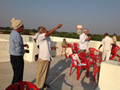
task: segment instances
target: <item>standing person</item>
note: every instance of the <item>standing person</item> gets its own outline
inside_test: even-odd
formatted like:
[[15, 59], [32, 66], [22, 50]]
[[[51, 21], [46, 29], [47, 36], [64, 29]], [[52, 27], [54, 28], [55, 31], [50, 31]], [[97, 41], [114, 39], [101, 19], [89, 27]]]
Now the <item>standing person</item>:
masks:
[[[105, 33], [104, 35], [105, 37], [102, 41], [102, 42], [98, 49], [100, 49], [103, 45], [103, 51], [102, 60], [108, 60], [109, 60], [111, 52], [112, 45], [114, 45], [112, 38], [108, 36], [108, 33]], [[105, 58], [106, 58], [107, 59], [105, 59]]]
[[60, 24], [55, 28], [54, 28], [51, 30], [47, 32], [46, 28], [44, 28], [40, 29], [40, 33], [39, 38], [40, 38], [39, 47], [40, 45], [39, 54], [38, 65], [37, 69], [36, 80], [36, 86], [40, 89], [42, 89], [44, 87], [50, 87], [46, 84], [45, 83], [47, 78], [50, 65], [50, 60], [51, 62], [52, 58], [50, 54], [50, 50], [54, 48], [52, 48], [50, 47], [51, 41], [50, 37], [49, 37], [51, 34], [62, 26], [62, 24]]
[[72, 53], [72, 48], [69, 47], [67, 42], [66, 41], [65, 37], [62, 42], [61, 46], [66, 48], [66, 53], [68, 58]]
[[112, 38], [115, 45], [117, 42], [117, 35], [118, 34], [114, 33]]
[[10, 34], [10, 39], [9, 43], [10, 41], [9, 46], [10, 60], [12, 65], [13, 71], [13, 78], [12, 83], [18, 82], [19, 81], [23, 81], [23, 75], [24, 65], [24, 61], [23, 57], [25, 53], [29, 53], [29, 50], [25, 50], [24, 47], [25, 47], [29, 48], [28, 44], [23, 45], [23, 40], [20, 33], [23, 31], [24, 26], [21, 20], [17, 20], [14, 18], [12, 18], [11, 23], [12, 21], [12, 26], [14, 30], [12, 30], [12, 32]]
[[80, 52], [86, 52], [88, 46], [88, 42], [93, 38], [91, 36], [89, 37], [86, 35], [90, 32], [88, 31], [90, 30], [86, 29], [85, 28], [84, 33], [83, 32], [80, 36], [80, 47], [79, 45]]

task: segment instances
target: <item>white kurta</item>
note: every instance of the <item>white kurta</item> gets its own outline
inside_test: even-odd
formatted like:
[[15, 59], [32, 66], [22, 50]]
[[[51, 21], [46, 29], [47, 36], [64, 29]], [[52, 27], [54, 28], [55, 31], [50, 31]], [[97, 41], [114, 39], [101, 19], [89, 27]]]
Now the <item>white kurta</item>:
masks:
[[45, 37], [45, 33], [41, 34], [39, 36], [39, 48], [40, 46], [39, 51], [39, 59], [46, 60], [50, 61], [52, 58], [50, 53], [51, 49], [51, 48], [50, 44], [51, 46], [51, 41], [50, 37]]
[[103, 51], [102, 60], [105, 60], [106, 57], [106, 60], [109, 60], [111, 52], [112, 45], [111, 45], [113, 42], [112, 38], [108, 36], [106, 36], [102, 41], [102, 43], [101, 43], [103, 46]]
[[86, 50], [87, 49], [89, 40], [86, 41], [85, 39], [87, 39], [89, 37], [84, 33], [80, 35], [80, 47], [79, 45], [80, 50]]

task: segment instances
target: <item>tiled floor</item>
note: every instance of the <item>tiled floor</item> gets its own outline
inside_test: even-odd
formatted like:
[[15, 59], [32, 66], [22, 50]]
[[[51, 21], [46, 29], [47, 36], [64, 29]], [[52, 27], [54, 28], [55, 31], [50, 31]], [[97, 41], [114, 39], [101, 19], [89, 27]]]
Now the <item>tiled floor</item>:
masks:
[[[70, 69], [71, 61], [70, 59], [65, 59], [64, 56], [60, 57], [62, 56], [58, 56], [53, 59], [55, 60], [51, 62], [51, 67], [50, 69], [48, 78], [47, 83], [51, 85], [52, 86], [48, 89], [43, 89], [46, 90], [95, 90], [96, 86], [97, 88], [97, 83], [93, 82], [93, 78], [92, 67], [90, 69], [89, 75], [88, 79], [85, 75], [86, 73], [86, 70], [82, 70], [80, 73], [80, 77], [78, 82], [76, 79], [76, 71], [74, 68], [71, 76], [69, 76], [69, 73]], [[12, 68], [10, 62], [5, 62], [7, 63], [0, 63], [0, 90], [5, 90], [5, 88], [9, 85], [10, 85], [12, 79], [13, 71], [12, 73]], [[24, 81], [28, 81], [31, 82], [35, 84], [36, 71], [37, 67], [37, 62], [31, 62], [33, 63], [25, 62], [24, 73]]]

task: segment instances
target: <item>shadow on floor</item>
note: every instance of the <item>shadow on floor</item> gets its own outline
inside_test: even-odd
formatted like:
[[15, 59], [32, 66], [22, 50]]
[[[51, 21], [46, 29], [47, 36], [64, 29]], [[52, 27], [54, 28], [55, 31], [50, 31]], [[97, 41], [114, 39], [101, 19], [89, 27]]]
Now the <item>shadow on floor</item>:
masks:
[[47, 84], [48, 82], [51, 86], [52, 84], [59, 76], [63, 71], [70, 67], [71, 63], [71, 61], [68, 57], [67, 59], [63, 59], [61, 60], [57, 63], [50, 69], [49, 74], [47, 81]]
[[69, 88], [69, 90], [73, 90], [73, 86], [68, 83], [65, 79], [65, 76], [67, 75], [63, 74], [61, 75], [50, 85], [55, 87], [53, 89], [52, 87], [47, 89], [47, 90], [51, 89], [49, 90], [64, 90], [62, 88], [64, 83], [65, 87], [68, 86]]
[[[65, 78], [65, 74], [62, 74], [63, 71], [70, 67], [71, 64], [71, 60], [69, 58], [63, 59], [56, 63], [49, 71], [49, 75], [48, 75], [48, 78], [46, 82], [48, 84], [51, 86], [53, 85], [53, 83], [55, 83], [58, 82], [59, 84], [56, 85], [57, 88], [58, 88], [59, 90], [61, 90], [61, 87], [62, 87], [63, 81], [67, 85], [71, 87], [71, 90], [72, 90], [73, 86], [69, 84], [65, 81], [64, 77]], [[36, 79], [32, 80], [31, 83], [35, 83], [36, 82]], [[59, 80], [61, 77], [62, 79], [60, 80], [60, 82], [56, 81]], [[53, 61], [54, 62], [54, 61]], [[61, 74], [62, 74], [62, 75]]]
[[81, 81], [81, 84], [84, 89], [85, 90], [95, 90], [97, 88], [98, 84], [97, 83], [93, 81], [93, 72], [89, 72], [89, 79], [90, 77], [89, 83], [87, 83], [83, 80], [87, 77], [85, 76], [83, 77]]

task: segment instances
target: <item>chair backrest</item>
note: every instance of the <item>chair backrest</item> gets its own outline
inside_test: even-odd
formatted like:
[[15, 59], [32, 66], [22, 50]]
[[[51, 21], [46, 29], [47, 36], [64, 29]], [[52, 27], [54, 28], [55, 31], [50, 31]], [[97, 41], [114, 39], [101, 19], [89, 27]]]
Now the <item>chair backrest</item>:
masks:
[[77, 43], [73, 43], [74, 49], [76, 52], [77, 54], [77, 52], [79, 48], [78, 49], [79, 44]]
[[116, 54], [119, 49], [120, 51], [120, 47], [118, 45], [114, 45], [116, 46], [113, 46], [111, 53], [114, 54]]
[[5, 90], [39, 90], [35, 85], [29, 82], [21, 81], [22, 82], [18, 82], [14, 83], [6, 88]]
[[90, 56], [99, 55], [101, 58], [101, 52], [97, 50], [96, 49], [91, 47], [90, 49], [89, 47]]
[[86, 62], [87, 64], [87, 57], [89, 57], [89, 55], [88, 54], [84, 52], [80, 52], [78, 56], [80, 57], [81, 63]]
[[78, 54], [72, 54], [71, 56], [70, 54], [71, 61], [72, 59], [72, 64], [75, 66], [77, 66], [79, 61], [79, 63], [81, 63], [80, 58], [79, 60]]
[[74, 46], [70, 43], [68, 43], [68, 46], [72, 48]]
[[93, 66], [94, 68], [99, 67], [100, 67], [102, 61], [103, 63], [104, 61], [105, 60], [101, 60], [99, 57], [95, 57], [94, 63]]

